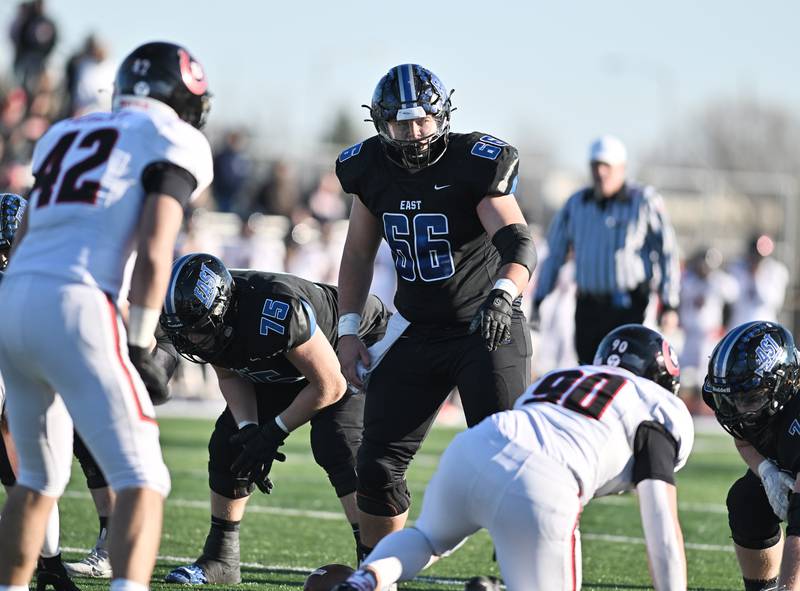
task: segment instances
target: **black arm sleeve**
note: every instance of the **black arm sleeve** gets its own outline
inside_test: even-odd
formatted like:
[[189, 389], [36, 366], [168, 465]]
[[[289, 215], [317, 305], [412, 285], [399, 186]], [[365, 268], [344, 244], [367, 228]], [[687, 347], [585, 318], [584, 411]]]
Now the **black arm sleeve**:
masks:
[[185, 207], [197, 186], [197, 180], [188, 170], [169, 162], [162, 161], [149, 164], [142, 173], [141, 181], [146, 193], [162, 193], [173, 197]]
[[640, 424], [635, 435], [633, 453], [634, 457], [633, 476], [633, 481], [635, 485], [643, 480], [650, 479], [660, 480], [675, 485], [674, 468], [677, 461], [678, 445], [674, 438], [667, 431], [663, 425], [655, 422], [648, 421]]
[[501, 257], [501, 265], [512, 263], [517, 263], [526, 267], [531, 275], [537, 263], [537, 255], [531, 234], [527, 226], [523, 224], [511, 224], [498, 229], [492, 238], [492, 243], [498, 251]]

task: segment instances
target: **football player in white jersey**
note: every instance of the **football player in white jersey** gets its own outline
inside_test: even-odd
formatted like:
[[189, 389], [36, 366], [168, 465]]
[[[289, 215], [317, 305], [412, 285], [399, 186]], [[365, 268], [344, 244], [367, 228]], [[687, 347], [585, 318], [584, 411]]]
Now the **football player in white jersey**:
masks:
[[[207, 187], [213, 177], [210, 147], [200, 131], [209, 107], [208, 85], [201, 65], [181, 46], [159, 42], [142, 45], [125, 58], [116, 75], [112, 113], [97, 113], [55, 123], [35, 145], [32, 164], [35, 181], [0, 292], [4, 313], [0, 319], [0, 369], [7, 386], [7, 410], [19, 457], [19, 473], [0, 520], [0, 591], [25, 589], [33, 571], [48, 513], [69, 480], [71, 436], [54, 437], [41, 420], [60, 395], [78, 431], [117, 495], [109, 544], [113, 573], [111, 591], [144, 591], [149, 583], [159, 543], [164, 498], [170, 489], [170, 478], [162, 459], [150, 396], [165, 396], [166, 375], [149, 354], [170, 272], [174, 243], [182, 221], [184, 205]], [[125, 263], [133, 250], [138, 252], [131, 279], [127, 331], [115, 303], [124, 278]]]
[[678, 518], [674, 473], [685, 464], [694, 440], [693, 422], [683, 402], [676, 395], [680, 378], [676, 354], [659, 333], [633, 323], [615, 329], [602, 340], [592, 365], [550, 372], [527, 389], [511, 411], [497, 413], [456, 437], [445, 452], [425, 494], [421, 515], [414, 526], [384, 538], [351, 577], [336, 590], [372, 591], [387, 588], [396, 581], [410, 579], [437, 558], [457, 548], [471, 534], [485, 527], [493, 538], [502, 575], [508, 590], [574, 590], [581, 586], [580, 544], [577, 526], [582, 508], [594, 497], [637, 489], [653, 583], [656, 590], [685, 591], [687, 583], [683, 541]]

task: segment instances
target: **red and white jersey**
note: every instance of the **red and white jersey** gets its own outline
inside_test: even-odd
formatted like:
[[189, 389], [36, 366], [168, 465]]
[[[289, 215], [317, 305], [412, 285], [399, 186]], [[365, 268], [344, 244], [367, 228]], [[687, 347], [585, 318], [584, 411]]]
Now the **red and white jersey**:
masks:
[[27, 273], [44, 274], [94, 286], [116, 298], [123, 282], [125, 265], [133, 249], [135, 233], [146, 194], [142, 184], [142, 174], [149, 165], [160, 162], [177, 165], [193, 175], [197, 183], [192, 199], [196, 198], [211, 182], [213, 175], [211, 151], [207, 140], [201, 132], [179, 118], [171, 108], [157, 101], [148, 101], [140, 105], [127, 107], [113, 113], [97, 113], [62, 121], [52, 126], [36, 145], [31, 166], [37, 181], [29, 197], [27, 233], [17, 249], [6, 273], [10, 276]]
[[608, 366], [580, 366], [575, 368], [550, 372], [529, 387], [518, 399], [513, 410], [495, 414], [488, 418], [499, 432], [523, 448], [540, 450], [570, 470], [578, 481], [582, 504], [594, 497], [623, 492], [632, 489], [633, 451], [634, 438], [641, 422], [652, 421], [662, 424], [679, 445], [675, 471], [684, 466], [693, 445], [694, 431], [692, 419], [685, 405], [679, 398], [650, 380], [639, 377], [624, 369]]

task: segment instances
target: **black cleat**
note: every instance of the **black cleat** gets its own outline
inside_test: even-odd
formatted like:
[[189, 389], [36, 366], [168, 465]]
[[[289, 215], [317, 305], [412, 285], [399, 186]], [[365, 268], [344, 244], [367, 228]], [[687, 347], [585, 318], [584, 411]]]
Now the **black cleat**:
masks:
[[465, 585], [464, 591], [500, 591], [500, 580], [497, 578], [492, 576], [488, 577], [484, 576], [477, 576], [479, 577], [474, 577], [468, 580]]
[[49, 560], [46, 564], [44, 559], [40, 558], [37, 564], [37, 574], [36, 591], [46, 591], [46, 589], [51, 588], [55, 591], [81, 591], [70, 578], [60, 560], [56, 562]]

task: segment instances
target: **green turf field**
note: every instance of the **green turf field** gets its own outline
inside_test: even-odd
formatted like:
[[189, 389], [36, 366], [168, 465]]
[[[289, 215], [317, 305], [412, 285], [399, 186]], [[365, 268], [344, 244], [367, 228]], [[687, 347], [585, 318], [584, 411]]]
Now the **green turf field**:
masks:
[[[315, 464], [309, 451], [307, 428], [293, 434], [286, 444], [288, 461], [273, 468], [275, 487], [272, 496], [254, 494], [241, 529], [243, 589], [300, 589], [307, 572], [320, 565], [332, 562], [354, 563], [353, 537], [323, 472]], [[730, 544], [723, 502], [729, 484], [744, 471], [728, 437], [698, 433], [694, 453], [678, 478], [681, 517], [687, 548], [690, 589], [741, 589], [741, 581]], [[163, 446], [174, 483], [167, 505], [163, 539], [152, 589], [175, 588], [158, 582], [169, 569], [196, 558], [208, 528], [207, 458], [206, 445], [212, 424], [210, 420], [166, 419], [161, 421]], [[596, 500], [583, 512], [582, 525], [584, 589], [649, 589], [650, 584], [637, 505], [632, 495]], [[460, 589], [465, 578], [479, 574], [498, 574], [487, 534], [479, 533], [452, 556], [423, 573], [424, 577], [403, 585], [402, 589]], [[67, 558], [77, 558], [93, 544], [98, 522], [79, 467], [75, 462], [72, 482], [62, 502], [62, 543]], [[409, 482], [414, 498], [413, 517], [439, 455], [456, 431], [438, 428], [432, 432], [409, 472]], [[107, 588], [107, 581], [80, 580], [84, 589]]]

